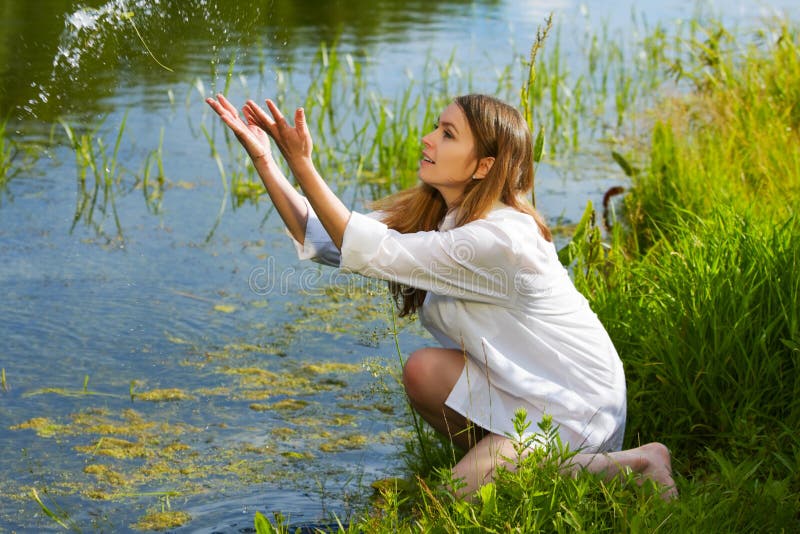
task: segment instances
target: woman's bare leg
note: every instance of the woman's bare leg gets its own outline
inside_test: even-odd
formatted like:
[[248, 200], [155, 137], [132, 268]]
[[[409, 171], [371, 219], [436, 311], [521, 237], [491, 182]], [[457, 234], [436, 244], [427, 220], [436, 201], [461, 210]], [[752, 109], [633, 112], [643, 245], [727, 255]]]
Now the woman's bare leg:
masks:
[[467, 453], [452, 469], [453, 480], [460, 480], [463, 485], [455, 490], [455, 494], [459, 497], [468, 497], [483, 485], [491, 481], [497, 468], [502, 466], [510, 470], [515, 470], [518, 460], [513, 440], [494, 434], [488, 434], [472, 448]]
[[[563, 470], [563, 474], [576, 474], [584, 469], [593, 473], [603, 474], [606, 480], [611, 480], [623, 471], [628, 471], [640, 475], [639, 481], [650, 479], [665, 488], [661, 495], [663, 499], [668, 500], [678, 497], [671, 471], [669, 450], [661, 443], [649, 443], [637, 448], [609, 453], [584, 453], [573, 456]], [[514, 440], [494, 434], [489, 434], [476, 444], [456, 465], [452, 470], [453, 478], [461, 480], [464, 485], [456, 490], [456, 495], [461, 497], [468, 496], [483, 485], [492, 480], [498, 467], [503, 467], [512, 471], [516, 469], [518, 461]]]
[[403, 383], [411, 405], [434, 429], [451, 439], [457, 445], [465, 450], [471, 449], [485, 433], [483, 429], [472, 424], [463, 416], [445, 405], [446, 400], [461, 374], [465, 364], [465, 356], [462, 351], [442, 348], [423, 348], [411, 354], [403, 369]]
[[[502, 466], [510, 470], [515, 469], [517, 461], [514, 440], [494, 434], [473, 425], [463, 416], [445, 405], [446, 400], [461, 374], [465, 363], [465, 354], [458, 350], [438, 348], [423, 348], [411, 354], [403, 369], [403, 382], [412, 407], [436, 430], [450, 437], [455, 444], [468, 451], [452, 470], [454, 479], [460, 479], [466, 484], [455, 493], [460, 496], [467, 496], [492, 479], [497, 468]], [[644, 479], [651, 479], [667, 488], [661, 496], [667, 500], [676, 497], [677, 493], [671, 473], [670, 456], [666, 447], [659, 443], [651, 443], [632, 449], [610, 453], [578, 454], [572, 457], [569, 465], [565, 467], [565, 474], [576, 473], [584, 469], [594, 473], [604, 473], [607, 479], [611, 479], [625, 469], [638, 474]]]

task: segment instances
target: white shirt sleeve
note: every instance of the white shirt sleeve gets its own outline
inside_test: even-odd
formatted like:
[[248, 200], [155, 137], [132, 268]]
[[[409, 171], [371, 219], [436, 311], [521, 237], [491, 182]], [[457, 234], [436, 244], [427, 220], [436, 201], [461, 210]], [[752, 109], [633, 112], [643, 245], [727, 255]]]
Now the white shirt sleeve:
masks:
[[344, 232], [340, 266], [363, 275], [401, 283], [405, 285], [468, 300], [507, 305], [512, 295], [517, 262], [514, 244], [508, 235], [495, 223], [483, 219], [443, 232], [433, 231], [402, 234], [372, 218], [353, 211]]
[[299, 243], [287, 230], [287, 234], [292, 238], [299, 260], [311, 260], [321, 264], [338, 267], [340, 262], [340, 252], [333, 242], [316, 214], [310, 205], [307, 199], [304, 198], [307, 209], [307, 219], [303, 244]]
[[[335, 267], [339, 267], [341, 255], [339, 250], [333, 242], [315, 212], [306, 198], [304, 197], [307, 209], [307, 219], [304, 238], [304, 242], [301, 245], [287, 230], [286, 232], [292, 240], [299, 259], [304, 260], [310, 260], [318, 263]], [[361, 217], [377, 220], [381, 218], [382, 212], [375, 211]]]

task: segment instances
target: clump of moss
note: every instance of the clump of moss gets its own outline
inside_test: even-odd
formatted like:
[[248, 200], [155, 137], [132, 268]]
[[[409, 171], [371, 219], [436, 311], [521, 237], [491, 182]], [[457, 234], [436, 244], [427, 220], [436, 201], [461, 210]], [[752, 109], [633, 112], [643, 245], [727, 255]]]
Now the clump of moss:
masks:
[[364, 435], [358, 434], [351, 434], [339, 438], [333, 439], [324, 443], [320, 444], [319, 448], [324, 452], [332, 453], [333, 452], [338, 452], [343, 450], [363, 448], [367, 443], [367, 439]]
[[331, 425], [339, 427], [344, 426], [356, 426], [356, 417], [352, 415], [348, 414], [337, 414], [339, 415], [334, 415], [326, 422]]
[[219, 387], [207, 388], [200, 388], [195, 390], [195, 393], [202, 396], [230, 396], [232, 392], [232, 388], [223, 386], [217, 386]]
[[329, 361], [330, 362], [322, 362], [310, 364], [304, 364], [302, 367], [303, 370], [316, 374], [345, 373], [355, 373], [364, 371], [364, 367], [362, 365]]
[[134, 398], [146, 401], [156, 402], [192, 400], [196, 397], [178, 388], [167, 388], [165, 389], [155, 389], [148, 391], [134, 394]]
[[273, 428], [271, 431], [271, 435], [276, 438], [281, 439], [285, 439], [295, 435], [297, 431], [294, 429], [286, 427], [280, 427], [278, 428]]
[[59, 425], [48, 418], [40, 417], [36, 417], [17, 425], [11, 426], [9, 430], [18, 430], [31, 429], [35, 431], [38, 436], [47, 438], [64, 433], [65, 429], [64, 425]]
[[94, 500], [112, 500], [115, 496], [115, 494], [107, 491], [96, 488], [86, 489], [81, 493], [88, 498]]
[[273, 410], [282, 411], [288, 411], [299, 410], [309, 405], [308, 401], [297, 399], [285, 399], [269, 404], [253, 403], [249, 405], [249, 409], [256, 411], [269, 411]]
[[314, 458], [313, 454], [309, 452], [285, 451], [280, 454], [285, 458], [293, 460], [306, 460]]
[[84, 472], [95, 476], [97, 480], [114, 486], [121, 486], [125, 484], [125, 480], [121, 474], [115, 471], [106, 465], [100, 464], [91, 464], [84, 467]]
[[144, 443], [138, 442], [132, 442], [124, 439], [111, 437], [102, 437], [93, 444], [85, 446], [76, 446], [75, 450], [89, 454], [107, 456], [118, 459], [142, 458], [147, 456], [148, 452], [145, 447]]
[[309, 405], [308, 401], [297, 399], [285, 399], [271, 404], [272, 409], [277, 410], [297, 410], [305, 407]]
[[168, 510], [164, 511], [155, 511], [149, 512], [138, 520], [135, 524], [130, 527], [139, 530], [154, 530], [159, 531], [179, 527], [191, 521], [191, 515], [185, 512]]

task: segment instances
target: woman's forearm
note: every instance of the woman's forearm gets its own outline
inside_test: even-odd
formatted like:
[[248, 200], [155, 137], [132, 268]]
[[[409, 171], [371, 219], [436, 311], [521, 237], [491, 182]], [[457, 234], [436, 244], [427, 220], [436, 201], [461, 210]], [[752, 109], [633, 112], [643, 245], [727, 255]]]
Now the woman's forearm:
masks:
[[307, 206], [303, 197], [293, 186], [285, 176], [273, 159], [261, 157], [254, 160], [254, 166], [272, 202], [293, 238], [300, 243], [304, 243], [308, 214]]
[[310, 158], [303, 158], [290, 163], [294, 175], [314, 211], [337, 248], [341, 249], [344, 232], [350, 217], [350, 211], [329, 187], [318, 173]]

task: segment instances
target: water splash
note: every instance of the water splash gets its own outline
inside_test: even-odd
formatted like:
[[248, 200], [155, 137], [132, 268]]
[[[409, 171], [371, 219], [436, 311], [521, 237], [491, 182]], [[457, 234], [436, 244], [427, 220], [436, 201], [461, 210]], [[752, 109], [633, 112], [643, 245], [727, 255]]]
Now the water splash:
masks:
[[[98, 8], [81, 7], [73, 13], [66, 15], [65, 26], [53, 64], [54, 69], [64, 68], [79, 69], [82, 57], [87, 53], [96, 52], [103, 44], [104, 25], [110, 29], [118, 29], [131, 17], [133, 13], [126, 0], [113, 0]], [[134, 8], [149, 12], [150, 8], [144, 0], [134, 0]], [[159, 0], [155, 0], [154, 4], [159, 5]]]
[[34, 116], [48, 110], [48, 114], [58, 116], [75, 108], [86, 108], [79, 101], [95, 102], [94, 108], [103, 107], [99, 103], [118, 92], [120, 87], [139, 84], [142, 78], [148, 78], [159, 84], [164, 70], [172, 72], [171, 67], [180, 67], [184, 70], [193, 63], [197, 52], [187, 43], [206, 42], [211, 56], [230, 44], [238, 34], [227, 26], [241, 21], [230, 21], [229, 11], [218, 5], [217, 0], [110, 0], [99, 7], [80, 6], [63, 16], [63, 27], [52, 60], [49, 80], [39, 83], [22, 109]]

